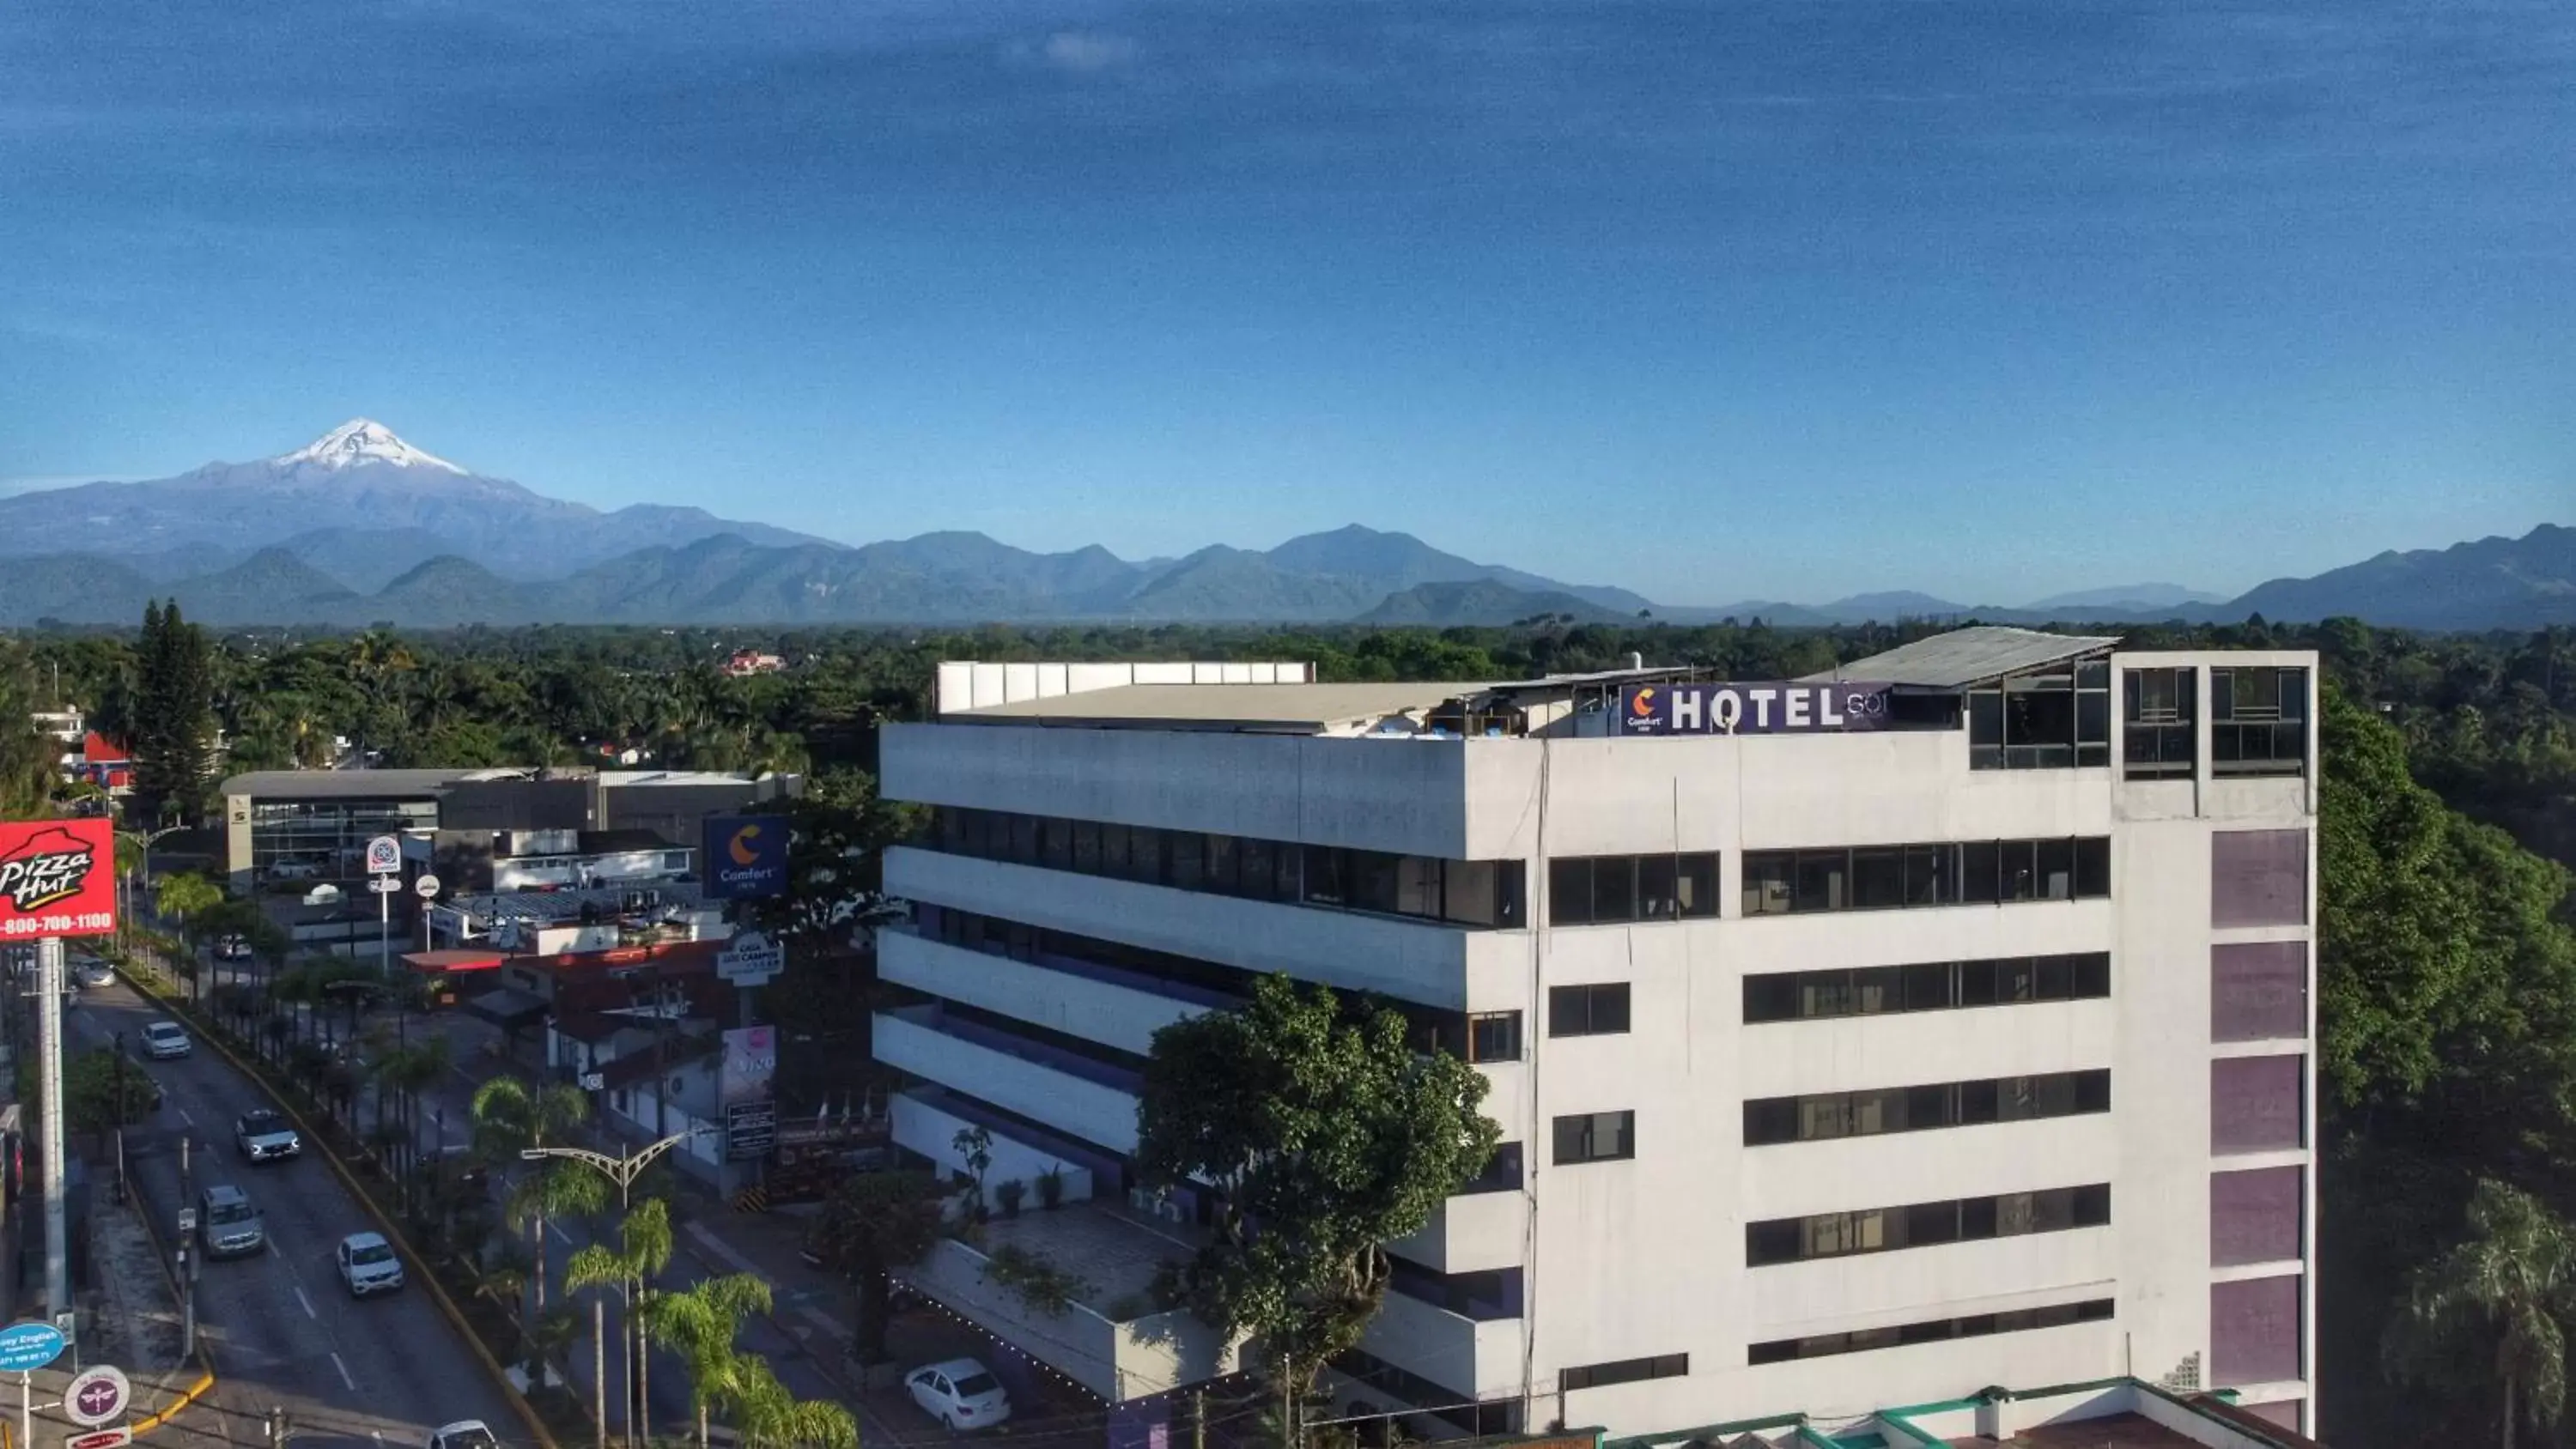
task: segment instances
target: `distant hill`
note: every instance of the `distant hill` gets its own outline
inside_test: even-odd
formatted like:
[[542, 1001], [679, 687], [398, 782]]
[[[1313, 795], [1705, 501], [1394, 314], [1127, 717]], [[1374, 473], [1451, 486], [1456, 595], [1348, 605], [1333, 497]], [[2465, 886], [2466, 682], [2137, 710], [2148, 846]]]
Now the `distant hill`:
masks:
[[1631, 617], [1565, 591], [1520, 589], [1492, 580], [1424, 583], [1391, 595], [1358, 617], [1356, 622], [1381, 625], [1464, 626], [1504, 626], [1542, 615], [1569, 616], [1577, 622], [1609, 622]]
[[[1869, 592], [1820, 604], [1750, 600], [1715, 606], [1664, 607], [1622, 587], [1568, 583], [1447, 553], [1411, 535], [1352, 524], [1256, 551], [1217, 544], [1179, 557], [1127, 561], [1097, 545], [1039, 554], [972, 532], [938, 532], [855, 547], [690, 508], [642, 505], [604, 512], [471, 472], [360, 419], [288, 454], [147, 483], [99, 483], [0, 498], [0, 625], [132, 623], [150, 597], [176, 597], [192, 616], [210, 623], [446, 627], [471, 623], [922, 624], [1098, 622], [1506, 624], [1545, 613], [1590, 621], [1651, 616], [1680, 624], [1730, 618], [1794, 627], [1916, 619], [2083, 625], [2353, 615], [2374, 623], [2440, 629], [2524, 628], [2576, 619], [2576, 530], [2547, 524], [2526, 536], [2381, 556], [2309, 579], [2279, 579], [2225, 603], [2175, 584], [2105, 585], [2013, 606], [1967, 605], [1912, 591]], [[83, 553], [46, 553], [48, 540], [82, 540]]]
[[2220, 616], [2239, 619], [2258, 612], [2268, 619], [2308, 621], [2346, 614], [2380, 624], [2439, 630], [2478, 630], [2576, 623], [2576, 528], [2544, 524], [2519, 539], [2492, 537], [2439, 550], [2391, 552], [2307, 579], [2281, 579], [2265, 583], [2218, 610]]

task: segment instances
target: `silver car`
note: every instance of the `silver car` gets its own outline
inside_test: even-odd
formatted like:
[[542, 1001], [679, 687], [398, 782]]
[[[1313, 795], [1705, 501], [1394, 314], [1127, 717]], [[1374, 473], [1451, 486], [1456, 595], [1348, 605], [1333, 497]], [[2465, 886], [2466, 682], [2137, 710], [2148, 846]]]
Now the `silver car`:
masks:
[[206, 1188], [200, 1195], [198, 1228], [202, 1247], [208, 1257], [231, 1257], [257, 1253], [265, 1246], [264, 1223], [260, 1211], [239, 1187], [219, 1185]]
[[236, 1143], [243, 1155], [253, 1163], [284, 1161], [301, 1156], [301, 1135], [279, 1112], [267, 1109], [258, 1109], [241, 1115], [236, 1122]]

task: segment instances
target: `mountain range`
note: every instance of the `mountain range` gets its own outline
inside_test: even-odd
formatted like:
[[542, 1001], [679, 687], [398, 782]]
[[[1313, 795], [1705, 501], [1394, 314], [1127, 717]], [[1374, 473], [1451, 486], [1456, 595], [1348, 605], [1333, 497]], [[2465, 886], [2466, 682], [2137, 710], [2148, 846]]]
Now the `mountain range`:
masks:
[[96, 483], [0, 498], [0, 625], [132, 622], [150, 597], [176, 597], [191, 616], [213, 624], [462, 626], [471, 623], [827, 624], [1088, 621], [1498, 625], [1542, 615], [1600, 621], [1649, 615], [1679, 622], [1758, 618], [1785, 626], [1971, 616], [1998, 622], [2302, 620], [2349, 613], [2380, 624], [2443, 629], [2520, 628], [2576, 620], [2576, 530], [2545, 524], [2526, 536], [2379, 557], [2309, 579], [2278, 579], [2231, 600], [2162, 582], [2102, 587], [2011, 605], [1964, 605], [1918, 593], [1871, 593], [1815, 606], [1753, 599], [1715, 607], [1661, 606], [1620, 587], [1573, 584], [1444, 552], [1411, 536], [1353, 525], [1256, 551], [1214, 545], [1181, 557], [1128, 561], [1098, 546], [1038, 554], [965, 531], [853, 546], [690, 508], [638, 505], [605, 512], [468, 471], [360, 418], [288, 454], [247, 464], [216, 463], [158, 482]]

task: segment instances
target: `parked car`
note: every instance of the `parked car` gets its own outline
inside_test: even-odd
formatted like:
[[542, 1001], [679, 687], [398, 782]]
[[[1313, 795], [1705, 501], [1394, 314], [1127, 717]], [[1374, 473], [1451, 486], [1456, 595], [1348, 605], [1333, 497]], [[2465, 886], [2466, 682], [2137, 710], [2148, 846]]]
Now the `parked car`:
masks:
[[315, 880], [320, 878], [323, 868], [316, 862], [300, 860], [286, 860], [272, 863], [267, 869], [267, 878], [276, 881], [301, 880]]
[[347, 1289], [353, 1299], [401, 1289], [404, 1285], [404, 1272], [401, 1260], [382, 1235], [372, 1232], [359, 1232], [347, 1236], [339, 1243], [336, 1254], [337, 1267]]
[[301, 1156], [301, 1135], [280, 1113], [269, 1109], [255, 1109], [236, 1118], [236, 1143], [243, 1155], [253, 1163], [287, 1160]]
[[486, 1424], [478, 1419], [448, 1423], [430, 1431], [426, 1437], [424, 1449], [499, 1449], [499, 1441]]
[[1007, 1422], [1011, 1414], [1007, 1391], [985, 1366], [973, 1358], [959, 1358], [919, 1368], [907, 1375], [906, 1385], [916, 1404], [952, 1431], [990, 1428]]
[[149, 1023], [142, 1028], [140, 1035], [145, 1054], [151, 1060], [170, 1060], [188, 1057], [193, 1053], [193, 1043], [186, 1030], [177, 1023], [166, 1019]]
[[198, 1228], [201, 1245], [207, 1257], [232, 1257], [256, 1253], [266, 1245], [263, 1216], [244, 1190], [230, 1185], [209, 1186], [200, 1194]]

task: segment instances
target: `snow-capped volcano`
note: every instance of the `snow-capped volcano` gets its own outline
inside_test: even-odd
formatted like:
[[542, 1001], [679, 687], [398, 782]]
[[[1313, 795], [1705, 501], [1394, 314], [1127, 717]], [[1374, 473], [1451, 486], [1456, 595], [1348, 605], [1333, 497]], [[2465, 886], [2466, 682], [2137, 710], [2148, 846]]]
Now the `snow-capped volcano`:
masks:
[[404, 467], [427, 467], [465, 476], [466, 469], [410, 445], [380, 423], [360, 417], [342, 425], [302, 448], [269, 461], [283, 467], [311, 466], [338, 470], [370, 461]]

